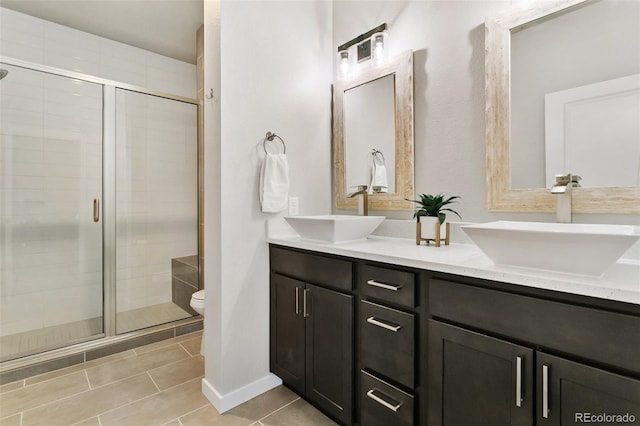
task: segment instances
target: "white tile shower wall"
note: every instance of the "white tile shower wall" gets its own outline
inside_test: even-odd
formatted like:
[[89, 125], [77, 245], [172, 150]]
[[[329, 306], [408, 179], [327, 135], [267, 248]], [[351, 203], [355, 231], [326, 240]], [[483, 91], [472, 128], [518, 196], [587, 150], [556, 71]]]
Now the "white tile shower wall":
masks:
[[44, 61], [44, 21], [40, 19], [35, 18], [0, 7], [0, 55], [42, 64]]
[[118, 89], [116, 96], [116, 258], [117, 271], [116, 306], [119, 312], [171, 301], [171, 258], [197, 254], [197, 147], [196, 106]]
[[[90, 214], [90, 204], [86, 203], [100, 187], [101, 151], [101, 123], [88, 118], [97, 111], [101, 116], [101, 100], [92, 106], [93, 98], [86, 96], [84, 84], [35, 73], [11, 72], [11, 85], [5, 80], [2, 87], [2, 124], [0, 132], [0, 217], [3, 222], [0, 261], [0, 336], [102, 315], [102, 294], [100, 273], [101, 259], [87, 247], [79, 246], [74, 237], [91, 235], [92, 229], [68, 227], [65, 221], [54, 222], [49, 219], [55, 215], [68, 219], [77, 214]], [[186, 97], [196, 98], [196, 71], [193, 65], [0, 7], [0, 56], [12, 58], [73, 71]], [[148, 303], [170, 299], [170, 286], [160, 292], [150, 283], [121, 291], [125, 298], [137, 301], [128, 305], [135, 308], [145, 296]], [[147, 264], [143, 267], [153, 282], [165, 281], [170, 269], [158, 259], [169, 255], [166, 249], [150, 244], [147, 249], [156, 266]], [[55, 228], [71, 233], [58, 242]], [[179, 242], [174, 245], [185, 253], [190, 242]], [[81, 169], [68, 166], [77, 161], [83, 161]], [[83, 193], [77, 192], [80, 182], [85, 186]], [[154, 207], [162, 209], [162, 203], [157, 201]], [[18, 241], [20, 235], [29, 237]]]
[[0, 55], [95, 76], [180, 96], [196, 98], [196, 66], [108, 39], [43, 20], [4, 8], [0, 8]]
[[0, 335], [9, 335], [29, 330], [102, 316], [102, 283], [101, 226], [92, 222], [92, 199], [101, 196], [102, 90], [99, 85], [8, 66], [11, 78], [3, 79], [0, 100]]

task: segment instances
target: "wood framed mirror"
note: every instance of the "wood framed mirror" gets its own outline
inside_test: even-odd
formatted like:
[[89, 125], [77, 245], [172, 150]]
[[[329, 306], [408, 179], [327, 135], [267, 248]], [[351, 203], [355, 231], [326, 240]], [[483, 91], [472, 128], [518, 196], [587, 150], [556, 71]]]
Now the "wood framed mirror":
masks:
[[[521, 76], [516, 75], [514, 34], [527, 31], [538, 31], [537, 38], [547, 31], [552, 21], [565, 21], [561, 31], [566, 34], [577, 32], [576, 25], [567, 24], [567, 19], [579, 19], [578, 23], [601, 37], [605, 29], [603, 25], [612, 21], [603, 16], [610, 11], [598, 10], [596, 14], [588, 8], [621, 7], [638, 7], [637, 2], [597, 2], [581, 0], [566, 0], [554, 2], [544, 2], [526, 9], [514, 8], [507, 13], [485, 20], [485, 58], [487, 205], [491, 212], [554, 212], [556, 202], [544, 179], [560, 173], [569, 173], [582, 175], [582, 186], [573, 191], [573, 213], [640, 214], [640, 182], [600, 185], [593, 178], [594, 166], [585, 166], [583, 170], [552, 170], [540, 171], [542, 177], [532, 185], [518, 185], [514, 173], [525, 167], [521, 166], [532, 161], [533, 153], [518, 163], [514, 143], [522, 143], [524, 133], [514, 128], [515, 122], [526, 122], [530, 125], [534, 119], [533, 114], [518, 121], [515, 116], [518, 110], [515, 80], [530, 82]], [[600, 79], [612, 81], [619, 77], [631, 74], [640, 76], [639, 71], [631, 69], [614, 70], [603, 68], [614, 62], [598, 55], [592, 42], [583, 35], [576, 37], [583, 47], [591, 49], [590, 54], [596, 62], [592, 65], [582, 66], [582, 70], [591, 70], [601, 66], [605, 78], [584, 79], [585, 71], [574, 73], [575, 80], [563, 87], [540, 94], [541, 100], [532, 107], [533, 113], [542, 115], [540, 122], [527, 133], [540, 132], [541, 146], [535, 146], [544, 162], [546, 138], [550, 125], [544, 121], [545, 96], [602, 83]], [[567, 70], [566, 61], [578, 61], [579, 52], [565, 48], [564, 53], [556, 56], [566, 63], [552, 63], [544, 55], [528, 52], [526, 56], [538, 61], [535, 72], [550, 79]], [[612, 152], [612, 138], [607, 138], [592, 149], [594, 157], [591, 164], [604, 163], [611, 169], [622, 166], [618, 160], [607, 160], [608, 150]], [[627, 55], [618, 53], [621, 46], [600, 46], [600, 52], [614, 52], [620, 58]], [[599, 18], [602, 22], [585, 23], [587, 12]], [[636, 12], [634, 27], [630, 29], [631, 39], [639, 32]], [[638, 156], [635, 146], [629, 152], [621, 150], [623, 156]], [[635, 45], [631, 47], [631, 55], [638, 55]], [[628, 62], [640, 63], [637, 58], [631, 57]], [[615, 21], [615, 30], [620, 32], [619, 21]], [[569, 127], [563, 122], [565, 133]], [[640, 167], [636, 173], [640, 180]], [[574, 165], [564, 168], [581, 168]], [[640, 164], [640, 157], [633, 160]], [[556, 37], [554, 43], [561, 43]], [[535, 145], [529, 142], [528, 148]]]
[[388, 192], [372, 193], [369, 198], [369, 209], [374, 210], [409, 210], [413, 208], [412, 203], [405, 201], [414, 197], [413, 73], [413, 51], [407, 51], [394, 58], [390, 58], [381, 64], [374, 63], [346, 78], [338, 80], [334, 85], [333, 116], [333, 157], [335, 209], [357, 209], [358, 202], [356, 198], [347, 198], [348, 193], [356, 191], [358, 185], [371, 185], [372, 152], [378, 150], [384, 162], [387, 175]]

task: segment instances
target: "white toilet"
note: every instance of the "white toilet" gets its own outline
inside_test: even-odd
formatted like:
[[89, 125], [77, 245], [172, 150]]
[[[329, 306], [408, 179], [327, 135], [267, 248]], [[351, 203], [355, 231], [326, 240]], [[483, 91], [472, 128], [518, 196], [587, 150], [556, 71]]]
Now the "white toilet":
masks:
[[[192, 309], [202, 316], [204, 316], [205, 296], [205, 290], [201, 290], [192, 294], [191, 300], [190, 301], [190, 305]], [[201, 343], [201, 354], [204, 358], [204, 337]]]

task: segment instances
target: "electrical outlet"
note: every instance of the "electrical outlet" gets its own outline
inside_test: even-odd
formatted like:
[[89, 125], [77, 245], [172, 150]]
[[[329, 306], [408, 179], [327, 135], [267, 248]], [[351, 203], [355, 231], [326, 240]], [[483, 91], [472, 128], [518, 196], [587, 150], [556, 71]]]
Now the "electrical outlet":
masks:
[[299, 197], [289, 197], [288, 208], [288, 214], [291, 216], [295, 216], [299, 214]]

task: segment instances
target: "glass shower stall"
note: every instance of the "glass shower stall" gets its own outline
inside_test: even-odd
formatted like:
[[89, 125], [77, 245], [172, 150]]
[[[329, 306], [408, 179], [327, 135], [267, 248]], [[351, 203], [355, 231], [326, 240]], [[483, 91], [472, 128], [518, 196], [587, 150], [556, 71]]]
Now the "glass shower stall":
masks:
[[0, 63], [3, 76], [0, 81], [0, 362], [92, 340], [111, 337], [190, 317], [195, 313], [189, 307], [190, 294], [198, 289], [198, 174], [197, 101], [153, 92], [75, 73], [16, 63]]

